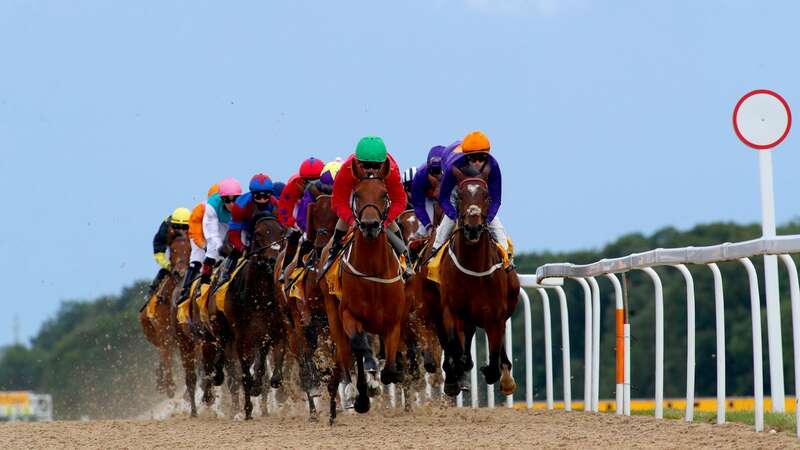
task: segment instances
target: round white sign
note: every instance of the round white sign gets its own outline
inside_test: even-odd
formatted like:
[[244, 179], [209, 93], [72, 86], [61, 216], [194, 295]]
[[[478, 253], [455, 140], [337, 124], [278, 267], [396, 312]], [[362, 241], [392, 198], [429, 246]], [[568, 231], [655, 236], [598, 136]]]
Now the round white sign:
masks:
[[781, 143], [787, 136], [791, 126], [791, 112], [787, 102], [775, 92], [767, 90], [755, 90], [742, 97], [734, 108], [733, 123], [736, 134], [746, 145], [756, 149], [770, 149]]

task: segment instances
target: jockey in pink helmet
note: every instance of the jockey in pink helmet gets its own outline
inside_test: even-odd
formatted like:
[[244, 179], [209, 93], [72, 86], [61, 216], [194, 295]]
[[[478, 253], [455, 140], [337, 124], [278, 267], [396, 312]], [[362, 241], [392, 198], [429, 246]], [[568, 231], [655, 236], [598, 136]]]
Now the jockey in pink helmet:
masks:
[[219, 192], [210, 197], [207, 203], [203, 219], [203, 231], [206, 241], [206, 255], [202, 269], [202, 279], [204, 283], [209, 283], [213, 269], [220, 257], [220, 252], [231, 221], [231, 214], [235, 201], [242, 193], [241, 184], [234, 178], [226, 178], [219, 183]]

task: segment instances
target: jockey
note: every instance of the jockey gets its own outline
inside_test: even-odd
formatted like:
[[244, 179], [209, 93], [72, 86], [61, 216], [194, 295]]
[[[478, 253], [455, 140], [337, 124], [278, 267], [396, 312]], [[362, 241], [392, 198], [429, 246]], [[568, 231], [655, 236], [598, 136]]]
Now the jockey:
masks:
[[[189, 221], [189, 234], [191, 248], [190, 263], [189, 267], [183, 281], [179, 299], [177, 303], [180, 304], [188, 295], [191, 284], [200, 271], [205, 254], [206, 241], [203, 232], [202, 224], [205, 211], [206, 202], [202, 202], [197, 204], [191, 213]], [[215, 183], [209, 189], [207, 193], [207, 200], [219, 191], [219, 184]]]
[[[332, 193], [334, 181], [339, 170], [343, 162], [334, 160], [328, 163], [323, 168], [319, 180], [309, 183], [306, 187], [304, 195], [298, 204], [297, 211], [296, 224], [303, 234], [303, 239], [300, 245], [297, 257], [298, 265], [302, 260], [313, 248], [314, 244], [314, 238], [307, 235], [308, 227], [308, 208], [310, 204], [314, 203], [319, 195], [329, 195]], [[309, 259], [308, 264], [314, 263]]]
[[201, 279], [203, 283], [209, 283], [215, 265], [220, 258], [220, 251], [231, 220], [231, 211], [236, 200], [242, 193], [241, 184], [234, 178], [226, 178], [220, 182], [219, 191], [208, 200], [203, 219], [203, 231], [206, 241], [206, 254], [203, 262]]
[[283, 191], [286, 185], [283, 182], [279, 181], [275, 181], [274, 183], [273, 181], [273, 197], [277, 199], [279, 198]]
[[[387, 237], [397, 254], [405, 256], [407, 262], [411, 261], [399, 228], [395, 220], [406, 208], [407, 198], [401, 180], [399, 168], [393, 157], [388, 154], [384, 141], [379, 137], [369, 136], [361, 139], [358, 144], [355, 153], [349, 157], [342, 166], [337, 176], [333, 191], [332, 205], [339, 218], [334, 231], [328, 257], [318, 277], [322, 277], [333, 263], [343, 247], [342, 239], [355, 219], [351, 204], [351, 196], [357, 183], [352, 168], [357, 163], [367, 176], [376, 177], [385, 163], [390, 165], [390, 173], [384, 181], [388, 192], [389, 200], [389, 207], [384, 225], [387, 230]], [[408, 277], [414, 274], [409, 263], [403, 276]]]
[[407, 202], [406, 209], [408, 210], [413, 209], [412, 188], [413, 181], [416, 174], [418, 170], [418, 168], [414, 166], [411, 166], [402, 172], [402, 183], [407, 196]]
[[273, 184], [271, 179], [266, 175], [262, 173], [258, 173], [252, 177], [249, 186], [249, 192], [239, 197], [234, 204], [231, 213], [232, 217], [229, 229], [227, 233], [227, 239], [231, 244], [236, 255], [240, 255], [244, 252], [245, 246], [242, 237], [242, 231], [248, 232], [254, 215], [258, 213], [273, 213], [277, 206], [277, 201], [273, 196]]
[[448, 147], [439, 145], [432, 147], [429, 151], [425, 164], [419, 167], [413, 180], [411, 191], [411, 197], [415, 214], [420, 223], [420, 228], [416, 233], [417, 236], [422, 237], [428, 236], [431, 228], [433, 227], [434, 209], [435, 202], [437, 201], [436, 192], [439, 186], [442, 175], [442, 164], [444, 155], [453, 150], [461, 142], [459, 141]]
[[156, 276], [150, 285], [148, 299], [152, 296], [165, 276], [169, 275], [170, 264], [169, 260], [165, 254], [177, 230], [188, 230], [189, 226], [189, 220], [191, 213], [187, 208], [176, 208], [161, 224], [153, 239], [153, 249], [154, 257], [160, 268]]
[[303, 232], [297, 225], [297, 218], [306, 212], [297, 207], [302, 198], [309, 183], [319, 179], [325, 165], [323, 161], [314, 157], [310, 157], [301, 164], [298, 172], [290, 177], [279, 199], [278, 217], [281, 223], [288, 228], [286, 252], [280, 272], [279, 281], [284, 279], [284, 270], [293, 259]]
[[486, 164], [490, 164], [490, 172], [487, 181], [490, 199], [490, 204], [486, 219], [488, 224], [488, 229], [494, 240], [507, 252], [508, 246], [505, 230], [497, 215], [501, 202], [501, 174], [499, 164], [490, 154], [490, 143], [488, 137], [480, 131], [474, 131], [465, 137], [461, 145], [461, 153], [456, 150], [446, 157], [439, 193], [439, 202], [444, 214], [442, 220], [437, 229], [432, 254], [436, 253], [447, 240], [452, 232], [458, 218], [457, 206], [454, 198], [457, 180], [452, 171], [457, 170], [467, 174], [480, 173]]
[[[245, 252], [247, 234], [251, 233], [251, 227], [254, 216], [260, 213], [273, 214], [277, 203], [272, 194], [273, 184], [270, 178], [261, 172], [251, 178], [249, 185], [249, 192], [239, 196], [231, 206], [231, 218], [224, 242], [223, 248], [226, 258], [219, 270], [216, 283], [212, 290], [228, 281], [230, 275], [240, 257]], [[242, 235], [243, 230], [246, 234], [244, 240]]]

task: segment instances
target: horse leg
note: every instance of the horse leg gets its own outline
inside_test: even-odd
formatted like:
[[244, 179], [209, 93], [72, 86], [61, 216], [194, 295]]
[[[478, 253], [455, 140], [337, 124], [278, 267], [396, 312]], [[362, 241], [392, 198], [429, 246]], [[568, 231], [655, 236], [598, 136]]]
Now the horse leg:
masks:
[[261, 346], [255, 355], [253, 384], [251, 387], [251, 394], [254, 398], [265, 394], [263, 392], [263, 381], [266, 370], [266, 357], [268, 350], [268, 346]]
[[172, 375], [172, 357], [174, 349], [168, 338], [162, 340], [162, 344], [159, 348], [161, 361], [162, 375], [162, 386], [168, 398], [173, 398], [175, 386]]
[[500, 355], [501, 359], [501, 374], [500, 382], [501, 392], [505, 395], [509, 395], [513, 394], [516, 388], [516, 384], [513, 378], [512, 365], [508, 357], [506, 348], [504, 343], [501, 349]]
[[253, 386], [253, 376], [251, 375], [250, 368], [254, 359], [251, 353], [250, 349], [239, 348], [238, 351], [240, 364], [242, 375], [242, 384], [244, 391], [244, 400], [245, 420], [252, 420], [252, 412], [253, 406], [251, 398], [251, 390]]
[[235, 347], [230, 343], [226, 343], [224, 347], [222, 360], [224, 365], [224, 370], [228, 373], [227, 382], [231, 397], [231, 417], [235, 417], [239, 413], [240, 405], [240, 401], [241, 379], [239, 359]]
[[[328, 381], [328, 391], [330, 400], [329, 413], [329, 425], [333, 426], [336, 416], [336, 398], [338, 390], [338, 387], [342, 379], [342, 371], [340, 367], [337, 366], [333, 368], [331, 377]], [[343, 404], [345, 399], [342, 399]]]
[[393, 383], [398, 384], [401, 380], [401, 374], [398, 370], [397, 364], [398, 360], [397, 356], [400, 345], [401, 331], [401, 327], [398, 322], [386, 335], [384, 339], [386, 359], [384, 367], [381, 371], [381, 382], [386, 385]]
[[474, 362], [472, 359], [471, 350], [472, 342], [475, 332], [475, 326], [466, 322], [464, 325], [464, 352], [462, 356], [462, 365], [463, 371], [459, 381], [459, 386], [462, 391], [470, 391], [471, 389], [468, 373], [474, 368]]
[[489, 341], [489, 364], [481, 368], [483, 374], [487, 384], [495, 384], [500, 378], [500, 355], [502, 347], [505, 330], [505, 323], [503, 322], [498, 325], [494, 324], [486, 329], [486, 333]]
[[275, 343], [271, 346], [274, 366], [272, 369], [272, 374], [270, 380], [270, 387], [277, 389], [282, 386], [283, 374], [283, 368], [285, 352], [285, 340], [280, 340], [279, 342]]
[[225, 355], [222, 346], [216, 342], [212, 344], [214, 354], [213, 361], [213, 382], [214, 386], [221, 386], [225, 379], [225, 375], [224, 371], [225, 365]]
[[368, 350], [369, 346], [366, 333], [362, 330], [353, 334], [351, 338], [351, 345], [356, 362], [357, 375], [356, 386], [358, 393], [355, 401], [354, 408], [358, 413], [365, 413], [369, 411], [370, 407], [370, 400], [367, 390], [368, 386], [364, 364], [364, 355]]
[[202, 401], [208, 406], [214, 403], [213, 378], [215, 367], [215, 359], [217, 355], [217, 349], [212, 343], [202, 340], [200, 344], [200, 350], [203, 368], [203, 396]]
[[191, 412], [190, 417], [197, 417], [197, 412], [195, 396], [197, 378], [196, 367], [196, 355], [194, 343], [190, 337], [180, 334], [178, 338], [179, 340], [181, 358], [182, 364], [185, 374], [186, 391], [189, 398]]
[[460, 393], [461, 389], [459, 385], [459, 380], [463, 374], [463, 370], [461, 362], [461, 357], [463, 353], [461, 343], [459, 339], [456, 320], [451, 313], [449, 308], [445, 308], [443, 312], [443, 320], [447, 335], [447, 339], [445, 345], [445, 361], [443, 365], [445, 373], [445, 392], [448, 396], [455, 397]]

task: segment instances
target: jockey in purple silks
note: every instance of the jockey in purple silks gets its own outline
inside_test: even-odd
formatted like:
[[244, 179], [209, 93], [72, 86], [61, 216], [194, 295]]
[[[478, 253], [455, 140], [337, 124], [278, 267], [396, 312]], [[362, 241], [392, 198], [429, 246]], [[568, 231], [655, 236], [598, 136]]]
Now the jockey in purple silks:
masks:
[[415, 214], [421, 224], [415, 235], [418, 237], [424, 237], [428, 236], [433, 225], [434, 211], [435, 202], [438, 201], [436, 195], [436, 189], [440, 184], [442, 176], [442, 167], [444, 156], [450, 152], [460, 144], [460, 140], [448, 147], [440, 146], [435, 146], [430, 149], [425, 163], [418, 167], [412, 183], [411, 192], [411, 198]]
[[489, 164], [490, 170], [487, 182], [491, 201], [487, 215], [488, 229], [494, 240], [507, 252], [509, 248], [504, 227], [497, 215], [501, 202], [501, 173], [499, 165], [495, 158], [489, 154], [490, 146], [488, 138], [480, 130], [467, 135], [461, 144], [445, 157], [439, 195], [439, 202], [444, 214], [442, 221], [438, 226], [433, 247], [433, 253], [437, 252], [450, 236], [458, 219], [458, 214], [454, 194], [458, 181], [452, 170], [458, 170], [468, 175], [481, 172], [485, 165]]

